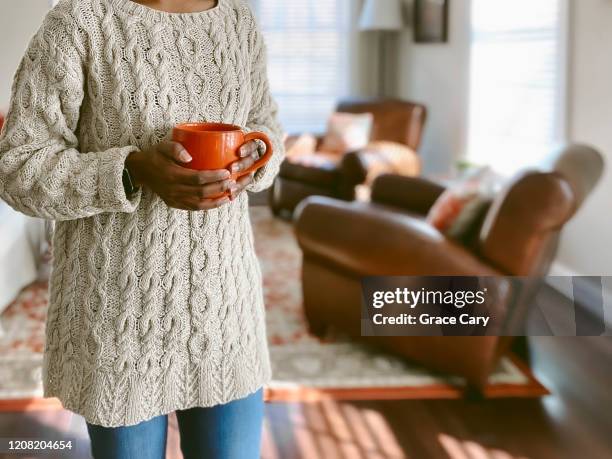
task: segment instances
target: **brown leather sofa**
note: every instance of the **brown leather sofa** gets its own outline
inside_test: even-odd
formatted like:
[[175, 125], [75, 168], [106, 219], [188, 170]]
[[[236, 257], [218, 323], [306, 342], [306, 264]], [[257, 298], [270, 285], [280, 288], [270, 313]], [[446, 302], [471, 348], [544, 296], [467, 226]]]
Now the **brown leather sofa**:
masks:
[[[361, 293], [360, 279], [365, 276], [545, 276], [554, 258], [561, 229], [580, 207], [601, 176], [604, 161], [598, 152], [586, 146], [574, 145], [563, 149], [556, 158], [548, 172], [527, 171], [514, 178], [494, 200], [471, 246], [462, 246], [448, 239], [426, 222], [423, 217], [445, 188], [424, 179], [387, 175], [379, 177], [374, 184], [371, 203], [347, 202], [321, 197], [309, 198], [296, 211], [296, 231], [299, 244], [304, 253], [302, 275], [305, 312], [312, 331], [321, 335], [330, 325], [356, 339], [371, 343], [436, 370], [464, 376], [470, 385], [481, 389], [500, 358], [508, 349], [512, 339], [489, 336], [429, 337], [361, 337], [360, 321]], [[528, 312], [531, 291], [526, 289], [512, 307], [513, 320], [521, 320]]]
[[[373, 167], [381, 168], [381, 164], [375, 164], [370, 155], [366, 156], [359, 152], [349, 152], [343, 156], [341, 161], [317, 161], [317, 167], [294, 163], [287, 160], [283, 162], [278, 176], [270, 190], [269, 200], [272, 211], [277, 215], [284, 211], [292, 213], [297, 205], [308, 196], [318, 195], [332, 197], [345, 200], [353, 200], [355, 196], [355, 187], [363, 183], [368, 175], [368, 170]], [[371, 141], [391, 141], [405, 145], [416, 152], [420, 144], [427, 115], [425, 106], [415, 103], [391, 99], [382, 100], [347, 100], [339, 103], [336, 110], [345, 113], [373, 113], [374, 120]], [[322, 139], [321, 135], [317, 140], [317, 147], [321, 146]], [[295, 139], [294, 135], [288, 139], [289, 146]]]

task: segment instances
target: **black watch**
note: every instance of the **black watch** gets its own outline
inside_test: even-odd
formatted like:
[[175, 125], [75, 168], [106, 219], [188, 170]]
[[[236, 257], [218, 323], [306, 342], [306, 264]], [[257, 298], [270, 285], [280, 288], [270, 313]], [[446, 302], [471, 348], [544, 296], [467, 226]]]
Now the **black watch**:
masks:
[[138, 190], [139, 189], [135, 186], [130, 173], [126, 166], [123, 170], [122, 180], [125, 193], [128, 198], [134, 195]]

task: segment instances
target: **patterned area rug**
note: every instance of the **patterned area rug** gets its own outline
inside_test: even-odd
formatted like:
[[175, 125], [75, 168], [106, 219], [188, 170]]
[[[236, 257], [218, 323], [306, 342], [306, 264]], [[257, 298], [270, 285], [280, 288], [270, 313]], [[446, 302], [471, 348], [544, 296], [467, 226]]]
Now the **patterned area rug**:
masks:
[[[401, 359], [340, 339], [322, 341], [309, 334], [303, 313], [300, 283], [301, 255], [290, 224], [273, 218], [266, 207], [253, 207], [251, 211], [257, 250], [261, 261], [267, 310], [267, 329], [274, 375], [274, 380], [267, 389], [267, 398], [271, 401], [301, 401], [322, 399], [457, 398], [462, 396], [463, 381], [459, 378], [435, 374], [421, 367], [412, 365]], [[41, 378], [42, 353], [44, 342], [44, 323], [48, 298], [47, 285], [38, 283], [25, 288], [1, 316], [0, 325], [3, 331], [0, 336], [0, 409], [18, 408], [28, 400], [39, 399], [42, 393]], [[525, 366], [515, 359], [505, 358], [492, 376], [484, 394], [489, 397], [532, 397], [547, 394], [546, 389], [538, 383]]]

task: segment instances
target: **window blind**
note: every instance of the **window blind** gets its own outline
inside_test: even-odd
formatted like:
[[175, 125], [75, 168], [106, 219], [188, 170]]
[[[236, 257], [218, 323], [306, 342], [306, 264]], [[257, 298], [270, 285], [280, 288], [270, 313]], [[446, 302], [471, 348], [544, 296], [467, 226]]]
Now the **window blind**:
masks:
[[350, 0], [251, 0], [252, 7], [266, 40], [268, 55], [268, 67], [271, 90], [279, 105], [281, 121], [285, 130], [291, 134], [306, 132], [317, 133], [324, 132], [326, 122], [338, 99], [346, 94], [349, 86], [349, 54]]
[[510, 175], [519, 169], [541, 162], [564, 137], [565, 45], [564, 0], [473, 0], [472, 25], [470, 110], [467, 158], [473, 163], [490, 165], [500, 172]]

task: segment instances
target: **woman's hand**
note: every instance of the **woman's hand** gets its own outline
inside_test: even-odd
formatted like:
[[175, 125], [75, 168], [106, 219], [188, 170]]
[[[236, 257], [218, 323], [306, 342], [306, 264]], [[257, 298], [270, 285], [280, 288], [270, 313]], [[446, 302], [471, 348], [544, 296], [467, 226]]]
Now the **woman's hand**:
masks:
[[244, 144], [239, 150], [239, 154], [241, 159], [233, 163], [231, 167], [231, 173], [239, 173], [248, 169], [260, 158], [259, 150], [257, 141], [253, 140]]
[[187, 164], [193, 159], [180, 143], [164, 140], [147, 151], [138, 151], [129, 155], [126, 161], [126, 165], [137, 186], [145, 185], [154, 191], [168, 206], [178, 209], [196, 211], [214, 209], [230, 202], [230, 197], [213, 198], [229, 190], [233, 196], [239, 192], [239, 185], [230, 179], [230, 174], [228, 170], [204, 171], [196, 171], [185, 168], [181, 164]]
[[[250, 141], [242, 146], [239, 152], [241, 159], [233, 163], [231, 167], [232, 173], [239, 173], [242, 171], [248, 170], [259, 158], [259, 147], [257, 141]], [[236, 187], [232, 192], [232, 198], [234, 198], [242, 192], [253, 180], [254, 173], [250, 173], [240, 178], [236, 182]]]

